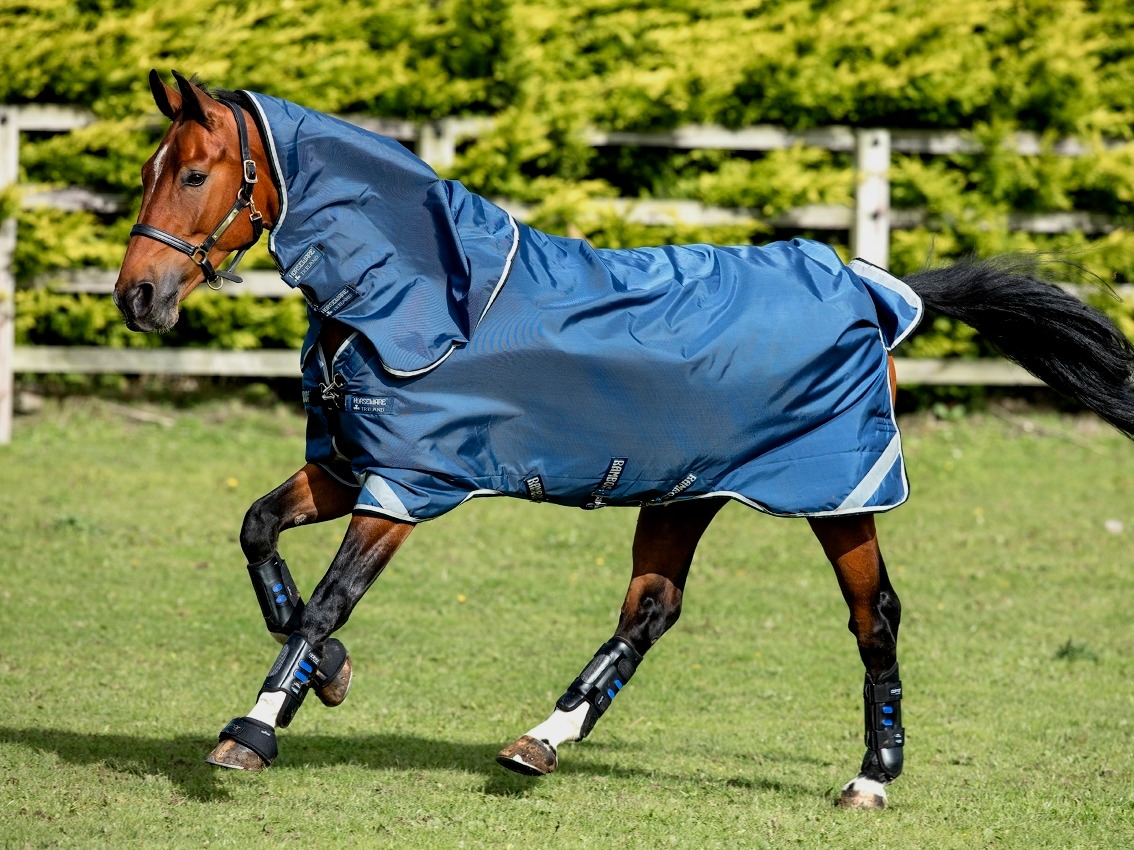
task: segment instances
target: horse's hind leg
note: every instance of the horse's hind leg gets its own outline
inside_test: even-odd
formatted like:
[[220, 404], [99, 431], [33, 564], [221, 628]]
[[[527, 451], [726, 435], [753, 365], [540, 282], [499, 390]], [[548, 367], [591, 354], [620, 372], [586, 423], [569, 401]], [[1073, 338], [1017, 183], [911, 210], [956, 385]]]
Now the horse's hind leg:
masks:
[[887, 802], [886, 786], [902, 772], [904, 735], [901, 718], [900, 702], [902, 693], [897, 660], [897, 638], [900, 616], [900, 603], [888, 577], [878, 544], [872, 515], [860, 515], [843, 518], [812, 519], [811, 526], [833, 566], [850, 613], [849, 628], [855, 636], [866, 672], [864, 694], [866, 753], [858, 776], [845, 786], [838, 802], [841, 806], [863, 808], [883, 808]]
[[558, 701], [552, 716], [497, 754], [497, 761], [507, 769], [530, 775], [546, 774], [557, 768], [557, 749], [563, 742], [583, 740], [636, 670], [646, 652], [679, 618], [685, 582], [697, 543], [713, 517], [724, 504], [725, 499], [701, 499], [664, 506], [641, 509], [633, 545], [633, 572], [616, 631]]

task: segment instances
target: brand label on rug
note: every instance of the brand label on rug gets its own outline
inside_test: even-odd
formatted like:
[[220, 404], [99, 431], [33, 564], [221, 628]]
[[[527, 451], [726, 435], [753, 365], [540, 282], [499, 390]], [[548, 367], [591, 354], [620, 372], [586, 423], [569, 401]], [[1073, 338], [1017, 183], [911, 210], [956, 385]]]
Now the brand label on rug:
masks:
[[311, 245], [289, 269], [284, 274], [285, 280], [294, 286], [299, 284], [323, 257], [323, 252], [319, 245]]
[[396, 408], [395, 399], [390, 397], [350, 396], [348, 403], [348, 410], [355, 413], [380, 415], [393, 414]]
[[357, 297], [358, 293], [354, 286], [348, 285], [342, 289], [332, 297], [325, 302], [319, 305], [316, 309], [318, 313], [325, 317], [330, 317], [343, 308]]
[[524, 483], [528, 493], [529, 498], [533, 501], [543, 501], [546, 497], [545, 491], [541, 476], [537, 474], [526, 479]]
[[617, 485], [626, 465], [628, 458], [612, 458], [611, 463], [603, 478], [598, 490], [608, 492], [613, 490]]
[[674, 498], [687, 489], [697, 480], [697, 475], [689, 474], [667, 493], [662, 497], [661, 501], [667, 501]]
[[583, 505], [584, 509], [591, 510], [597, 509], [606, 505], [605, 499], [616, 487], [624, 471], [628, 458], [612, 458], [611, 462], [598, 487], [591, 495], [591, 501]]

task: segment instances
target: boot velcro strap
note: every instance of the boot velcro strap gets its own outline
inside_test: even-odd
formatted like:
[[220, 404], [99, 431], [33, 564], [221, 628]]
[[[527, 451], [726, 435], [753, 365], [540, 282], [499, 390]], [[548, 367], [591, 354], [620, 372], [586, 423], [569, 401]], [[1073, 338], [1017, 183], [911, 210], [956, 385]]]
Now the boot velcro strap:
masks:
[[278, 754], [275, 732], [271, 726], [249, 717], [241, 717], [233, 719], [220, 733], [218, 741], [232, 740], [255, 752], [268, 766], [274, 761]]
[[878, 684], [867, 682], [864, 687], [864, 697], [872, 704], [881, 704], [899, 701], [902, 697], [902, 685], [900, 681], [895, 681]]
[[873, 749], [877, 748], [882, 749], [899, 748], [904, 746], [904, 729], [900, 727], [881, 730], [873, 730], [867, 737], [867, 746]]
[[322, 649], [322, 657], [316, 670], [313, 683], [317, 690], [322, 688], [335, 679], [347, 660], [348, 654], [343, 644], [335, 638], [328, 638], [324, 643]]

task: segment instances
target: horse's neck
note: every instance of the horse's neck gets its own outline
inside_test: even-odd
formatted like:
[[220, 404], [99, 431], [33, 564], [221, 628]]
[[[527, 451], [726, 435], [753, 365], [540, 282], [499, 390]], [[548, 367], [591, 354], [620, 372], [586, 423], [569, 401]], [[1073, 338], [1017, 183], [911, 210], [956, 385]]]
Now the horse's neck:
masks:
[[[257, 165], [258, 174], [268, 175], [268, 179], [261, 179], [256, 186], [256, 191], [260, 193], [257, 202], [264, 219], [264, 226], [269, 230], [275, 226], [279, 212], [279, 193], [275, 183], [275, 175], [268, 158], [268, 152], [259, 123], [251, 113], [245, 109], [245, 117], [249, 131], [250, 151]], [[322, 322], [319, 334], [318, 343], [326, 363], [331, 363], [335, 354], [351, 333], [350, 328], [331, 318]]]

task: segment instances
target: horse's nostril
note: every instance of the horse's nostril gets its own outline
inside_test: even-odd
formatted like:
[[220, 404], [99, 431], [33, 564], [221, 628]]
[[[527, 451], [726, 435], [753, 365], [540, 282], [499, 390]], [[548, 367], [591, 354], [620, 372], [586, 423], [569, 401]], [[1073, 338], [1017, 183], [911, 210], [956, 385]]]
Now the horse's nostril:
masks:
[[129, 293], [126, 300], [134, 317], [139, 317], [147, 315], [153, 303], [155, 291], [154, 285], [148, 282], [143, 282], [136, 285]]

